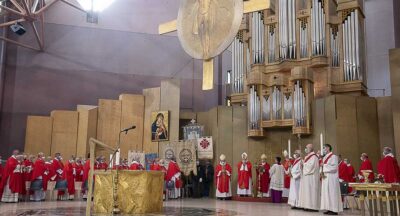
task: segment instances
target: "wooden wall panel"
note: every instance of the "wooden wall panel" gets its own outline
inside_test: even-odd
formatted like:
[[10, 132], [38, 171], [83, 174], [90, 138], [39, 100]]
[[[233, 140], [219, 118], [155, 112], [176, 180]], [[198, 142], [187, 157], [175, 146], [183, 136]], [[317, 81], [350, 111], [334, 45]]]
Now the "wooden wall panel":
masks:
[[135, 124], [136, 128], [134, 130], [130, 130], [127, 134], [123, 133], [121, 136], [121, 158], [128, 158], [128, 151], [131, 150], [139, 151], [143, 151], [143, 130], [145, 99], [143, 95], [125, 94], [119, 96], [121, 103], [122, 110], [121, 111], [121, 128], [120, 126], [121, 131], [126, 128], [128, 128]]
[[64, 159], [65, 160], [69, 159], [72, 155], [76, 155], [77, 146], [78, 124], [78, 115], [79, 115], [77, 111], [70, 111], [56, 110], [51, 112], [51, 116], [53, 119], [52, 140], [51, 149], [51, 155], [54, 155], [56, 153], [61, 153]]
[[400, 50], [398, 47], [397, 49], [393, 49], [389, 50], [390, 70], [391, 85], [392, 101], [393, 121], [394, 131], [395, 153], [396, 157], [397, 155], [397, 160], [400, 161]]
[[51, 151], [52, 127], [53, 121], [51, 117], [41, 116], [27, 116], [27, 123], [25, 141], [25, 145], [24, 152], [31, 154], [36, 154], [42, 151], [46, 156], [50, 156]]
[[[325, 98], [324, 99], [324, 111], [325, 129], [324, 142], [327, 143], [331, 144], [334, 148], [336, 154], [337, 146], [337, 132], [336, 127], [337, 129], [336, 122], [337, 115], [336, 104], [336, 97], [334, 96], [330, 96]], [[316, 149], [320, 150], [320, 147], [319, 134], [318, 134], [314, 136], [316, 136], [314, 145], [316, 145]]]
[[359, 156], [362, 152], [366, 152], [374, 165], [379, 161], [380, 157], [379, 131], [378, 124], [377, 101], [373, 98], [365, 97], [356, 97], [357, 109], [357, 119], [358, 139], [358, 143], [359, 155], [351, 155], [353, 161], [353, 165], [357, 165], [357, 168], [360, 164]]
[[209, 116], [209, 112], [198, 112], [197, 115], [197, 123], [201, 124], [199, 125], [204, 125], [204, 135], [207, 136], [211, 136], [210, 126], [208, 122], [209, 117], [207, 116]]
[[341, 154], [343, 158], [349, 158], [355, 165], [358, 163], [358, 159], [360, 155], [360, 151], [358, 148], [358, 132], [356, 100], [356, 97], [352, 96], [340, 95], [336, 96], [336, 111], [337, 115], [336, 126], [336, 134], [337, 138], [336, 148], [334, 148], [334, 153]]
[[218, 109], [218, 126], [217, 124], [218, 130], [218, 151], [221, 155], [221, 152], [227, 156], [227, 162], [231, 164], [235, 163], [233, 160], [233, 126], [232, 111], [233, 113], [232, 107], [219, 106]]
[[[121, 119], [121, 101], [117, 100], [99, 99], [98, 114], [97, 138], [98, 139], [103, 142], [107, 145], [114, 147], [116, 147], [118, 142], [119, 134], [121, 126], [120, 127]], [[104, 155], [107, 159], [110, 152], [104, 151], [97, 151], [96, 156]]]
[[[324, 138], [324, 142], [328, 143], [327, 136], [327, 131], [325, 125], [325, 100], [323, 97], [322, 99], [318, 99], [314, 101], [314, 106], [316, 107], [312, 110], [314, 110], [313, 121], [313, 138], [312, 142], [319, 151], [320, 149], [320, 134], [322, 133]], [[302, 149], [306, 148], [302, 145]]]
[[379, 131], [380, 149], [383, 149], [383, 147], [388, 146], [394, 149], [395, 149], [394, 138], [393, 114], [392, 109], [391, 96], [387, 97], [377, 97], [376, 99], [377, 103], [378, 121]]
[[178, 141], [179, 139], [179, 128], [180, 106], [180, 80], [176, 79], [170, 79], [161, 82], [161, 86], [160, 111], [164, 111], [168, 110], [169, 112], [169, 120], [170, 118], [169, 127], [169, 137], [170, 141]]
[[[241, 159], [241, 155], [244, 151], [245, 152], [249, 153], [249, 139], [247, 135], [247, 107], [238, 106], [234, 106], [232, 107], [233, 111], [233, 129], [232, 127], [233, 133], [232, 132], [233, 138], [233, 143], [232, 141], [233, 147], [233, 152], [232, 159], [235, 166]], [[236, 192], [237, 178], [238, 174], [236, 170], [236, 165], [235, 168], [234, 166], [235, 170], [233, 173], [232, 178], [232, 188], [234, 188], [233, 193], [236, 194]]]
[[82, 105], [78, 105], [77, 110], [79, 114], [78, 128], [77, 147], [77, 151], [76, 155], [79, 157], [83, 157], [86, 158], [90, 150], [89, 141], [90, 137], [96, 138], [97, 136], [97, 126], [98, 110], [97, 106]]
[[144, 89], [143, 94], [145, 98], [144, 122], [143, 137], [143, 151], [147, 153], [158, 153], [158, 142], [152, 142], [151, 139], [151, 113], [154, 111], [159, 111], [160, 109], [160, 98], [161, 96], [160, 87], [155, 88]]

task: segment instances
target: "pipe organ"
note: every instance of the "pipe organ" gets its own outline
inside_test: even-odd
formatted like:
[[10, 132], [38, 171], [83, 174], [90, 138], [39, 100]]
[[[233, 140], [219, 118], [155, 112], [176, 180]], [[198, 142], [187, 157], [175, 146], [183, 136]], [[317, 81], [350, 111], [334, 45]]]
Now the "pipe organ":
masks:
[[248, 105], [249, 136], [264, 136], [263, 131], [268, 128], [281, 127], [291, 128], [294, 135], [312, 134], [312, 106], [314, 98], [323, 97], [334, 94], [366, 95], [365, 82], [365, 57], [363, 0], [271, 0], [271, 8], [267, 10], [254, 12], [245, 15], [238, 35], [232, 43], [232, 60], [233, 82], [230, 97], [232, 105]]

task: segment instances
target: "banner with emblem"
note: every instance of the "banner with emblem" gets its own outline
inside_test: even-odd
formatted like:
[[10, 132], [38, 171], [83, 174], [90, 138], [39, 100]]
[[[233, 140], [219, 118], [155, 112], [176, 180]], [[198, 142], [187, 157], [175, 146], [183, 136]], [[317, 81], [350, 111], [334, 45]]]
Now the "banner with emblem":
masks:
[[213, 146], [212, 137], [202, 137], [198, 139], [197, 140], [198, 159], [213, 159]]
[[196, 176], [197, 174], [196, 163], [197, 158], [196, 154], [196, 150], [195, 146], [197, 142], [188, 140], [186, 141], [172, 142], [164, 144], [160, 144], [160, 149], [159, 153], [161, 158], [164, 159], [164, 164], [167, 169], [170, 160], [174, 157], [176, 158], [176, 161], [181, 171], [186, 176], [190, 175], [191, 170]]

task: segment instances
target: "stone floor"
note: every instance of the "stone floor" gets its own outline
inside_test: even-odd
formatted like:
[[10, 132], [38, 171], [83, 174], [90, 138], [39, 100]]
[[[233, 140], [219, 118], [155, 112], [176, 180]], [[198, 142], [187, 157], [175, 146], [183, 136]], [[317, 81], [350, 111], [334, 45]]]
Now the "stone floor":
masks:
[[[219, 201], [212, 199], [186, 199], [182, 200], [171, 200], [164, 203], [164, 212], [157, 214], [148, 214], [152, 215], [183, 216], [183, 215], [194, 216], [225, 216], [248, 215], [253, 216], [257, 215], [286, 216], [298, 216], [319, 215], [323, 215], [322, 212], [318, 213], [312, 213], [295, 210], [291, 210], [287, 204], [257, 203], [230, 201]], [[71, 216], [84, 215], [86, 202], [77, 201], [60, 201], [56, 202], [32, 202], [13, 204], [0, 203], [0, 215], [9, 216], [14, 215], [18, 216], [39, 215], [43, 216], [58, 215]], [[348, 210], [339, 215], [360, 215], [360, 211], [354, 211]]]

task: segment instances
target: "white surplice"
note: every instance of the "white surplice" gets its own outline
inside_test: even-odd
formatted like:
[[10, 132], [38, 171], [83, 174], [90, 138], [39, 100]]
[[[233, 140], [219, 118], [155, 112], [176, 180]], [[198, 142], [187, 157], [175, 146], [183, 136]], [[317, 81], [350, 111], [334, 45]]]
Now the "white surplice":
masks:
[[301, 169], [303, 161], [302, 162], [301, 158], [297, 158], [294, 162], [291, 169], [290, 170], [291, 175], [290, 188], [288, 200], [288, 204], [292, 206], [293, 207], [300, 207], [299, 204], [299, 198], [300, 182], [302, 173], [302, 169]]
[[280, 164], [273, 164], [269, 171], [271, 180], [270, 183], [270, 189], [276, 190], [279, 191], [283, 191], [284, 187], [284, 167]]
[[319, 210], [320, 208], [320, 184], [319, 163], [319, 159], [317, 155], [313, 152], [311, 152], [304, 158], [302, 174], [300, 182], [299, 203], [300, 207], [306, 209]]
[[323, 161], [323, 168], [322, 168], [324, 175], [322, 179], [321, 198], [321, 210], [325, 210], [334, 212], [338, 213], [343, 211], [343, 207], [340, 190], [340, 186], [338, 174], [338, 157], [331, 152], [324, 156]]

